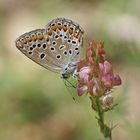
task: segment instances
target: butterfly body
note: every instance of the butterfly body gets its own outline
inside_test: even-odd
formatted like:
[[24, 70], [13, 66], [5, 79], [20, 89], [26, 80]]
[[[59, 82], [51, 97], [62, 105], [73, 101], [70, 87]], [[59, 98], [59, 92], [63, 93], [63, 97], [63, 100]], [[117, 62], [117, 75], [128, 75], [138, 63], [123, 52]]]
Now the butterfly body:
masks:
[[49, 70], [62, 74], [63, 78], [69, 78], [69, 76], [73, 74], [77, 67], [77, 63], [79, 62], [80, 56], [79, 54], [81, 49], [83, 45], [83, 34], [84, 32], [80, 26], [76, 23], [70, 20], [62, 18], [57, 18], [48, 23], [48, 25], [43, 29], [37, 29], [26, 33], [17, 38], [16, 43], [16, 47], [24, 54], [29, 58], [40, 65], [48, 69]]

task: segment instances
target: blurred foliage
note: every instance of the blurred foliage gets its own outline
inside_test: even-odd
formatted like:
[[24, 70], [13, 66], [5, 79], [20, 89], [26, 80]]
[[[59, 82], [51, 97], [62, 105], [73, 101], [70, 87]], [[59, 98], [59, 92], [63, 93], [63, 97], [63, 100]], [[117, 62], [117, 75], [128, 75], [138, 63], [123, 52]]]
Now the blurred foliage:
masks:
[[[139, 100], [139, 82], [140, 78], [139, 74], [140, 56], [140, 15], [139, 0], [118, 0], [114, 1], [110, 0], [52, 0], [0, 0], [0, 29], [1, 33], [0, 42], [1, 42], [0, 49], [0, 122], [0, 139], [3, 140], [60, 140], [86, 140], [100, 139], [99, 131], [95, 117], [97, 115], [92, 112], [90, 105], [90, 101], [87, 96], [77, 97], [75, 90], [69, 87], [66, 87], [59, 75], [44, 69], [34, 63], [23, 55], [16, 49], [14, 41], [20, 35], [36, 28], [44, 28], [48, 22], [54, 18], [59, 17], [63, 17], [74, 20], [82, 26], [85, 31], [84, 46], [82, 53], [82, 57], [84, 57], [86, 47], [87, 47], [90, 40], [95, 40], [104, 42], [108, 55], [109, 60], [112, 61], [117, 73], [121, 74], [123, 81], [123, 85], [113, 90], [113, 96], [115, 96], [115, 101], [118, 105], [116, 109], [107, 114], [107, 120], [113, 122], [113, 124], [118, 124], [113, 133], [113, 140], [133, 140], [131, 139], [140, 140], [139, 130], [140, 126], [139, 121], [140, 117]], [[71, 95], [75, 97], [77, 101], [73, 101]]]

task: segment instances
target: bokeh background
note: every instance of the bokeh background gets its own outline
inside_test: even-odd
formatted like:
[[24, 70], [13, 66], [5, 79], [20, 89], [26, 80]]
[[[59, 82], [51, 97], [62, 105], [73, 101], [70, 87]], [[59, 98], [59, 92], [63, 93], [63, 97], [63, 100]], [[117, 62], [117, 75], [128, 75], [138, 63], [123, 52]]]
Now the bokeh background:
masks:
[[[96, 114], [91, 110], [90, 101], [88, 96], [76, 97], [76, 101], [73, 101], [71, 96], [59, 75], [49, 71], [41, 67], [30, 60], [17, 50], [14, 41], [20, 35], [28, 31], [38, 28], [43, 28], [48, 22], [57, 17], [64, 17], [75, 21], [81, 25], [85, 31], [84, 44], [85, 49], [88, 45], [89, 41], [94, 40], [104, 42], [110, 61], [112, 61], [115, 71], [121, 75], [123, 83], [120, 87], [115, 87], [113, 95], [115, 98], [115, 102], [119, 104], [116, 109], [107, 114], [107, 121], [112, 122], [117, 125], [113, 132], [113, 140], [139, 140], [140, 138], [140, 88], [140, 29], [140, 0], [57, 0], [0, 0], [0, 65], [0, 140], [81, 140], [99, 140], [101, 137], [97, 123], [95, 119]], [[76, 96], [76, 92], [70, 88], [70, 92], [75, 96]], [[83, 48], [83, 56], [85, 52]]]

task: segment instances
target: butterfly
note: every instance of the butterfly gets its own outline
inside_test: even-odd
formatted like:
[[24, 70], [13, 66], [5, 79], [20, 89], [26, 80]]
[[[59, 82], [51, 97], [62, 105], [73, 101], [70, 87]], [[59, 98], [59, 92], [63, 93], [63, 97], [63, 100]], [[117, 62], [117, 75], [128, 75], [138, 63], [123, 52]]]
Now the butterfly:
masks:
[[51, 71], [58, 73], [60, 73], [64, 79], [66, 79], [73, 75], [77, 68], [77, 65], [80, 60], [80, 53], [81, 49], [83, 46], [83, 36], [84, 32], [80, 25], [70, 20], [63, 18], [56, 18], [49, 22], [45, 28], [33, 30], [22, 35], [17, 38], [15, 42], [17, 48], [25, 55], [32, 60], [38, 64]]

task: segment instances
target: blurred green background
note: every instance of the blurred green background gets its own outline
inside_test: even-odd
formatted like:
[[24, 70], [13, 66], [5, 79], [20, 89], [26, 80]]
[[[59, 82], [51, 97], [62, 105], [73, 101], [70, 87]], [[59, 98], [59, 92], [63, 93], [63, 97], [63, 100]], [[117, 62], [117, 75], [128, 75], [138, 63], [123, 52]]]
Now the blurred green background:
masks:
[[[140, 107], [140, 85], [140, 32], [140, 0], [66, 0], [0, 0], [0, 30], [1, 34], [0, 41], [0, 140], [81, 140], [99, 140], [101, 137], [95, 118], [96, 114], [91, 110], [89, 96], [76, 97], [76, 102], [73, 101], [62, 80], [59, 75], [49, 71], [41, 67], [30, 60], [17, 50], [14, 41], [20, 35], [31, 30], [38, 28], [43, 28], [48, 22], [57, 17], [64, 17], [75, 21], [81, 25], [85, 31], [84, 44], [84, 48], [86, 48], [91, 40], [104, 41], [108, 56], [114, 67], [116, 73], [118, 73], [122, 76], [123, 83], [120, 87], [116, 87], [113, 94], [115, 100], [119, 105], [116, 109], [107, 114], [107, 120], [119, 125], [113, 130], [113, 140], [140, 140]], [[74, 90], [70, 89], [73, 94], [77, 94]]]

